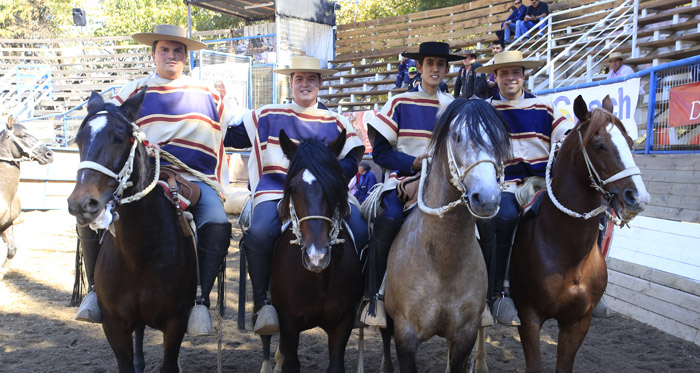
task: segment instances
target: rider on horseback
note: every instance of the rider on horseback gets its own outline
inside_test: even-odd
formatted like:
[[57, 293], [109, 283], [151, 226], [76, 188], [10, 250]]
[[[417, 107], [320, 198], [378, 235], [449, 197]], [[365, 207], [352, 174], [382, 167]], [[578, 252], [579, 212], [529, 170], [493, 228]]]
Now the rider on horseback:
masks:
[[401, 180], [416, 174], [421, 169], [422, 159], [428, 157], [427, 150], [438, 112], [443, 110], [454, 100], [451, 95], [440, 92], [438, 86], [450, 68], [448, 62], [464, 59], [464, 56], [449, 54], [449, 44], [440, 42], [425, 42], [420, 44], [418, 53], [402, 53], [402, 56], [417, 60], [417, 66], [422, 75], [422, 80], [420, 85], [390, 99], [381, 110], [368, 124], [368, 134], [373, 145], [373, 160], [385, 170], [384, 181], [381, 192], [383, 213], [374, 218], [369, 255], [370, 265], [366, 272], [365, 297], [370, 301], [361, 317], [362, 321], [369, 325], [385, 327], [385, 321], [382, 297], [378, 292], [386, 270], [387, 259], [391, 245], [401, 226], [404, 216], [404, 205], [399, 201], [396, 188]]
[[[496, 54], [493, 64], [478, 68], [477, 72], [494, 74], [501, 95], [490, 99], [492, 106], [500, 112], [508, 125], [512, 144], [512, 159], [506, 162], [505, 174], [506, 190], [501, 194], [500, 211], [494, 219], [478, 221], [481, 246], [487, 260], [487, 268], [496, 272], [489, 277], [495, 277], [494, 292], [501, 296], [494, 302], [492, 309], [496, 321], [505, 325], [520, 326], [517, 310], [512, 300], [508, 296], [509, 287], [506, 277], [510, 253], [521, 206], [516, 199], [516, 190], [531, 176], [543, 178], [551, 145], [563, 137], [565, 133], [573, 124], [560, 114], [559, 110], [553, 107], [551, 100], [539, 98], [524, 90], [525, 71], [540, 66], [541, 62], [524, 60], [521, 51], [509, 51]], [[495, 258], [492, 266], [490, 258]]]
[[[188, 51], [204, 49], [207, 45], [186, 37], [184, 28], [171, 25], [156, 25], [154, 33], [139, 33], [132, 36], [137, 42], [153, 46], [152, 55], [156, 68], [155, 73], [125, 85], [113, 99], [120, 104], [144, 87], [148, 87], [138, 118], [135, 122], [146, 135], [148, 140], [173, 154], [188, 167], [206, 175], [209, 180], [205, 183], [185, 170], [179, 170], [184, 178], [197, 184], [202, 192], [199, 202], [190, 208], [197, 228], [197, 251], [203, 305], [210, 306], [209, 294], [229, 247], [231, 234], [231, 225], [228, 221], [220, 196], [228, 186], [228, 172], [224, 154], [223, 139], [230, 117], [218, 92], [200, 81], [182, 74]], [[83, 255], [90, 291], [81, 303], [76, 319], [81, 321], [100, 322], [101, 315], [94, 288], [94, 270], [100, 248], [100, 233], [93, 231], [87, 226], [78, 226], [77, 230]], [[211, 330], [211, 320], [207, 314], [199, 330]]]
[[[231, 127], [226, 135], [225, 145], [240, 148], [253, 147], [249, 163], [250, 187], [253, 194], [253, 211], [250, 227], [244, 234], [241, 245], [249, 265], [249, 272], [253, 288], [254, 306], [254, 332], [261, 335], [277, 334], [279, 330], [277, 313], [267, 296], [270, 280], [274, 246], [281, 233], [282, 224], [278, 212], [278, 203], [283, 198], [284, 183], [289, 162], [280, 148], [278, 137], [281, 129], [295, 142], [308, 138], [315, 138], [327, 143], [335, 139], [342, 130], [346, 131], [347, 139], [339, 158], [347, 183], [356, 174], [359, 160], [364, 152], [364, 146], [345, 117], [331, 111], [316, 99], [323, 76], [334, 74], [334, 70], [320, 69], [320, 59], [312, 57], [293, 57], [290, 68], [275, 71], [290, 76], [290, 83], [293, 93], [293, 102], [289, 104], [267, 105], [244, 115], [242, 125]], [[350, 215], [345, 218], [354, 237], [356, 247], [362, 248], [367, 242], [367, 224], [362, 218], [358, 206], [351, 203]]]

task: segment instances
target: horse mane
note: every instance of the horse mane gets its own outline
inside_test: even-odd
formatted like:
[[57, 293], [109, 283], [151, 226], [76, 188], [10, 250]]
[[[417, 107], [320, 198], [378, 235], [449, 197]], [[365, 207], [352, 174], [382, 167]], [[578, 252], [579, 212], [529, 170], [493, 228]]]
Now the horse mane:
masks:
[[583, 136], [582, 146], [586, 146], [601, 128], [603, 128], [609, 123], [611, 123], [619, 128], [631, 149], [633, 143], [622, 123], [617, 117], [608, 111], [601, 108], [594, 108], [591, 112], [590, 118], [586, 121], [577, 123], [577, 127], [581, 127], [587, 123], [587, 127]]
[[[456, 128], [465, 126], [469, 141], [473, 141], [481, 148], [487, 149], [498, 164], [503, 163], [510, 158], [511, 148], [507, 125], [500, 113], [484, 100], [478, 99], [470, 99], [456, 98], [438, 118], [434, 129], [429, 148], [434, 150], [433, 157], [440, 157], [448, 142], [446, 141], [450, 133], [453, 123]], [[456, 132], [457, 141], [460, 141], [461, 132]]]
[[329, 150], [327, 146], [320, 141], [313, 139], [303, 139], [299, 145], [292, 160], [290, 162], [284, 185], [284, 195], [280, 206], [280, 210], [283, 220], [289, 219], [290, 180], [305, 169], [309, 170], [316, 178], [321, 187], [326, 202], [333, 210], [337, 209], [341, 217], [345, 216], [349, 213], [349, 209], [347, 201], [348, 185], [343, 174], [343, 170], [335, 155]]

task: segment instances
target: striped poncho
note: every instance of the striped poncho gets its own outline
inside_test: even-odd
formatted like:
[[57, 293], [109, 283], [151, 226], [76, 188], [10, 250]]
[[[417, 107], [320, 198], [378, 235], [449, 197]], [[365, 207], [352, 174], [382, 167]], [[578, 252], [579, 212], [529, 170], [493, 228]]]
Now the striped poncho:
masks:
[[245, 115], [243, 120], [252, 148], [248, 166], [250, 187], [253, 194], [253, 208], [262, 202], [278, 200], [283, 197], [284, 183], [288, 169], [289, 161], [284, 154], [279, 143], [279, 132], [283, 129], [289, 138], [295, 141], [310, 138], [319, 140], [327, 144], [338, 137], [342, 130], [346, 129], [346, 142], [338, 158], [345, 158], [349, 153], [353, 152], [358, 161], [364, 152], [364, 145], [352, 126], [345, 117], [331, 111], [317, 108], [306, 108], [293, 103], [287, 104], [267, 105]]
[[[226, 192], [228, 188], [228, 169], [225, 157], [223, 141], [228, 121], [221, 98], [215, 89], [198, 80], [186, 76], [173, 80], [164, 79], [154, 74], [147, 77], [133, 81], [123, 87], [111, 101], [119, 104], [140, 91], [144, 86], [148, 86], [146, 94], [137, 119], [135, 123], [144, 131], [148, 140], [172, 154], [189, 167], [204, 174], [219, 186], [219, 192]], [[199, 179], [178, 169], [188, 180], [195, 181]]]
[[547, 163], [552, 142], [555, 142], [562, 138], [567, 130], [572, 128], [573, 124], [555, 110], [550, 100], [534, 96], [526, 92], [525, 97], [517, 100], [491, 100], [492, 106], [497, 109], [504, 118], [509, 127], [509, 131], [512, 147], [513, 157], [506, 162], [505, 177], [508, 191], [514, 191], [516, 186], [522, 182], [526, 177], [533, 176], [544, 177]]
[[[376, 133], [381, 134], [391, 145], [397, 151], [416, 157], [427, 152], [438, 113], [445, 109], [453, 100], [452, 96], [440, 92], [433, 95], [420, 91], [409, 91], [393, 97], [385, 104], [380, 112], [368, 122], [370, 142], [374, 145]], [[399, 176], [398, 170], [385, 170], [382, 192], [395, 189], [399, 182], [408, 176]]]

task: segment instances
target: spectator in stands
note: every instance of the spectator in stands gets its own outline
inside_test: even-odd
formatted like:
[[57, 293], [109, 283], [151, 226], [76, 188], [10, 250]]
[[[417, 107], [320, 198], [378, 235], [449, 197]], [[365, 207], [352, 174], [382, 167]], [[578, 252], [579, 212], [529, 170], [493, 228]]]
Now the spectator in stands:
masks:
[[[516, 32], [515, 39], [519, 38], [520, 36], [524, 34], [542, 19], [548, 16], [548, 8], [547, 4], [539, 0], [532, 0], [532, 5], [527, 8], [527, 13], [523, 21], [516, 22]], [[540, 31], [539, 35], [542, 36], [544, 35], [544, 30], [547, 26], [547, 22], [545, 22], [539, 26]]]
[[355, 196], [360, 203], [363, 203], [368, 196], [371, 189], [377, 182], [376, 177], [371, 170], [371, 166], [369, 162], [365, 161], [361, 161], [358, 170], [358, 174], [360, 175]]
[[[495, 74], [491, 73], [488, 78], [487, 83], [488, 83], [489, 91], [488, 97], [498, 97], [499, 90], [495, 80]], [[492, 52], [494, 56], [499, 53], [503, 52], [504, 48], [504, 44], [501, 40], [497, 40], [492, 43]]]
[[418, 67], [413, 66], [408, 68], [408, 75], [409, 79], [408, 88], [411, 89], [416, 87], [420, 84], [421, 80], [420, 73], [418, 73], [417, 68]]
[[608, 79], [630, 75], [634, 73], [633, 69], [629, 66], [623, 64], [623, 60], [621, 52], [614, 52], [609, 55], [608, 61], [609, 63], [609, 69], [607, 77]]
[[248, 47], [245, 41], [243, 40], [238, 40], [237, 42], [236, 49], [235, 53], [238, 55], [244, 55], [247, 53], [247, 49]]
[[526, 15], [528, 8], [522, 5], [522, 0], [515, 0], [513, 7], [511, 6], [512, 12], [506, 20], [501, 25], [504, 35], [503, 41], [506, 43], [510, 43], [511, 41], [510, 37], [512, 33], [516, 31], [516, 25], [518, 21], [523, 21]]
[[408, 69], [411, 67], [416, 67], [416, 61], [412, 59], [404, 57], [405, 56], [401, 55], [398, 70], [395, 87], [396, 89], [403, 87], [404, 83], [407, 84], [409, 83]]
[[465, 49], [463, 53], [465, 57], [463, 61], [464, 66], [460, 68], [455, 84], [453, 96], [456, 98], [460, 97], [467, 98], [471, 98], [476, 92], [476, 87], [478, 83], [485, 84], [486, 79], [484, 74], [478, 73], [475, 70], [483, 65], [476, 61], [476, 51], [471, 49]]

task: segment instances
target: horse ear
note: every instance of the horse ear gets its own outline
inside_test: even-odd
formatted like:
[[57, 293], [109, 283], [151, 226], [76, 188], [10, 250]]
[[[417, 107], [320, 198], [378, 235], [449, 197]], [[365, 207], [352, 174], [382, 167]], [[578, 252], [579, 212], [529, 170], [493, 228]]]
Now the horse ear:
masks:
[[102, 96], [98, 93], [96, 91], [92, 91], [89, 99], [87, 103], [87, 109], [89, 113], [92, 113], [97, 111], [103, 107], [104, 105], [104, 100]]
[[576, 117], [577, 117], [579, 122], [582, 122], [586, 120], [590, 117], [590, 114], [587, 105], [585, 101], [580, 94], [575, 100], [574, 105], [574, 113]]
[[121, 105], [121, 109], [125, 116], [128, 120], [133, 121], [138, 118], [139, 111], [145, 97], [147, 86], [144, 86], [138, 93], [130, 97]]
[[283, 152], [287, 158], [291, 161], [295, 154], [298, 147], [288, 136], [282, 128], [279, 134], [279, 142]]
[[341, 153], [346, 141], [346, 131], [347, 130], [343, 129], [337, 138], [330, 142], [327, 146], [336, 157], [338, 157]]
[[613, 108], [612, 100], [610, 99], [609, 95], [606, 95], [602, 102], [602, 107], [609, 112], [612, 113], [614, 109]]
[[9, 115], [7, 121], [7, 129], [11, 131], [14, 129], [14, 117], [13, 115]]

